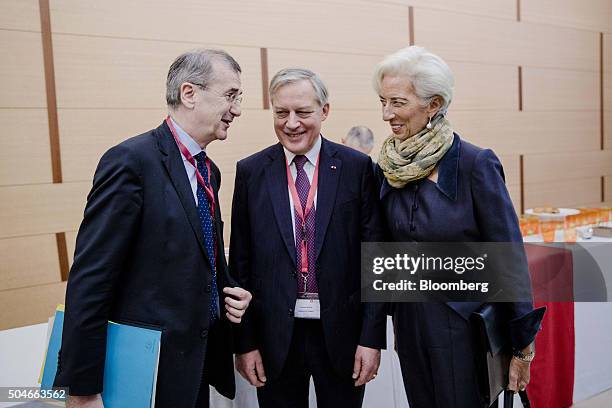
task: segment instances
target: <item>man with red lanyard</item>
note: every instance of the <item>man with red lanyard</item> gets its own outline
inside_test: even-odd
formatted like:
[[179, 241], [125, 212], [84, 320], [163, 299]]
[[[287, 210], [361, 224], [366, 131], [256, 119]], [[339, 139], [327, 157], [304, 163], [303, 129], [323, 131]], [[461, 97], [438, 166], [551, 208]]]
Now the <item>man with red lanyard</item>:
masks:
[[239, 323], [251, 299], [250, 293], [239, 287], [229, 274], [224, 256], [223, 230], [218, 195], [221, 179], [220, 171], [206, 155], [205, 148], [213, 140], [224, 140], [233, 119], [241, 114], [241, 67], [228, 53], [214, 50], [195, 50], [181, 55], [172, 63], [167, 76], [166, 93], [169, 115], [159, 127], [123, 142], [106, 152], [98, 165], [77, 239], [74, 262], [68, 280], [62, 343], [55, 385], [69, 388], [68, 407], [102, 407], [107, 321], [160, 330], [162, 334], [155, 399], [155, 407], [209, 407], [209, 384], [230, 399], [235, 392], [230, 334], [232, 325]]
[[366, 384], [376, 376], [380, 360], [380, 349], [384, 348], [386, 320], [384, 306], [360, 303], [360, 242], [382, 240], [371, 160], [368, 156], [323, 138], [320, 133], [322, 124], [329, 112], [326, 87], [316, 73], [303, 69], [285, 69], [274, 75], [269, 89], [274, 119], [274, 127], [279, 143], [238, 162], [232, 210], [232, 228], [230, 248], [230, 269], [244, 287], [253, 292], [253, 306], [246, 313], [236, 335], [236, 368], [248, 382], [257, 387], [259, 407], [308, 407], [310, 377], [314, 380], [318, 407], [361, 407]]

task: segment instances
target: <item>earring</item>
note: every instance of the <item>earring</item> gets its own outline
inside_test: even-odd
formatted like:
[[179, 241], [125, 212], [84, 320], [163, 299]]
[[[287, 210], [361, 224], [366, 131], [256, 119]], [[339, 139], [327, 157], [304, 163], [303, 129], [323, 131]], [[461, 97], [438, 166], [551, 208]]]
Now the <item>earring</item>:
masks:
[[429, 120], [426, 126], [427, 129], [432, 129], [431, 117], [429, 117]]

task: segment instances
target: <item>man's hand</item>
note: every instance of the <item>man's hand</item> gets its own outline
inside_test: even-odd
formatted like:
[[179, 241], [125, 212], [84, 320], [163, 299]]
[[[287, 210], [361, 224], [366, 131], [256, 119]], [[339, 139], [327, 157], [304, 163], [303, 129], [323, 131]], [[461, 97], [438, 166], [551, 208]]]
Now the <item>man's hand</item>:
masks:
[[226, 316], [232, 323], [240, 323], [243, 316], [252, 298], [251, 293], [244, 289], [237, 287], [225, 287], [222, 291], [226, 294], [231, 296], [225, 296], [225, 302]]
[[85, 396], [69, 396], [66, 404], [66, 408], [104, 408], [102, 399], [100, 393], [95, 395]]
[[355, 386], [357, 387], [363, 385], [372, 380], [376, 377], [380, 362], [381, 353], [379, 349], [375, 349], [362, 346], [357, 346], [355, 357], [353, 373], [352, 377], [355, 381]]
[[266, 379], [262, 359], [258, 350], [254, 350], [243, 354], [237, 354], [236, 357], [235, 363], [237, 371], [253, 386], [258, 387], [265, 385]]
[[[530, 362], [527, 362], [512, 356], [509, 369], [509, 380], [508, 389], [515, 392], [524, 391], [530, 380]], [[521, 351], [526, 354], [532, 351], [531, 344]]]

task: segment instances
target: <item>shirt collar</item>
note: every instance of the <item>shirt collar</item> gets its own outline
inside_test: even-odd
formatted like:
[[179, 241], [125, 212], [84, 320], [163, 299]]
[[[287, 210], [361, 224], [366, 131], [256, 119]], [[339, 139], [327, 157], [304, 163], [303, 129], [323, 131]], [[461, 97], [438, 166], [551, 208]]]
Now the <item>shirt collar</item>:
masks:
[[[190, 154], [194, 157], [201, 152], [204, 151], [191, 136], [187, 133], [174, 121], [172, 117], [169, 117], [176, 131], [178, 137], [181, 143], [186, 147]], [[184, 156], [183, 158], [184, 162], [186, 159]]]
[[[309, 162], [315, 167], [317, 160], [321, 147], [322, 141], [321, 135], [319, 135], [314, 145], [305, 155]], [[293, 160], [296, 155], [288, 150], [283, 146], [284, 153], [288, 164], [289, 163], [290, 166]]]

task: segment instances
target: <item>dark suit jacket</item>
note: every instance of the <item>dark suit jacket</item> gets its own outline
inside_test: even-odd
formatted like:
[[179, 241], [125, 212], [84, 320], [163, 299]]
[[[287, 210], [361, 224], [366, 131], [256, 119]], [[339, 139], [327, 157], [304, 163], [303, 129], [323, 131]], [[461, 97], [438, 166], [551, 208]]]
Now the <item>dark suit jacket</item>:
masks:
[[[424, 179], [409, 183], [401, 189], [391, 187], [382, 177], [382, 171], [378, 172], [381, 183], [380, 197], [390, 240], [404, 242], [523, 242], [516, 214], [506, 187], [502, 165], [492, 150], [482, 149], [462, 140], [455, 134], [453, 144], [438, 164], [438, 178], [437, 183]], [[532, 342], [540, 326], [544, 310], [534, 310], [531, 302], [498, 303], [507, 309], [513, 344], [518, 348], [523, 348]], [[471, 313], [482, 305], [478, 302], [448, 302], [449, 306], [465, 319], [469, 318]], [[513, 278], [517, 285], [525, 285], [530, 292], [530, 278], [525, 264], [524, 268], [515, 268], [517, 275]], [[524, 253], [516, 255], [524, 259]]]
[[[236, 352], [242, 353], [257, 349], [261, 352], [267, 377], [272, 380], [278, 376], [287, 357], [293, 331], [295, 305], [297, 294], [295, 241], [291, 218], [293, 214], [289, 202], [284, 150], [279, 143], [238, 162], [232, 210], [232, 228], [230, 248], [230, 270], [240, 283], [253, 292], [253, 301], [236, 336]], [[321, 144], [315, 227], [316, 267], [321, 309], [321, 320], [328, 353], [336, 371], [342, 376], [351, 376], [357, 344], [378, 349], [385, 347], [386, 316], [383, 305], [360, 303], [360, 242], [365, 241], [376, 241], [382, 238], [377, 199], [371, 161], [369, 157], [344, 146], [323, 139]]]
[[[69, 276], [66, 297], [66, 312], [56, 385], [70, 387], [69, 393], [76, 395], [96, 394], [102, 391], [106, 341], [107, 320], [162, 330], [162, 335], [156, 398], [158, 407], [194, 407], [201, 383], [209, 334], [209, 310], [212, 275], [195, 202], [179, 150], [166, 124], [162, 123], [158, 128], [125, 141], [106, 152], [98, 165], [77, 239], [74, 263]], [[206, 362], [208, 381], [224, 395], [233, 398], [235, 392], [230, 335], [230, 323], [221, 312], [221, 319], [215, 327], [215, 334], [228, 339], [215, 347], [212, 360]], [[217, 204], [215, 223], [219, 252], [217, 263], [218, 289], [236, 284], [229, 276], [223, 252], [223, 231], [221, 217]], [[219, 169], [213, 163], [211, 181], [216, 197], [221, 181]]]

